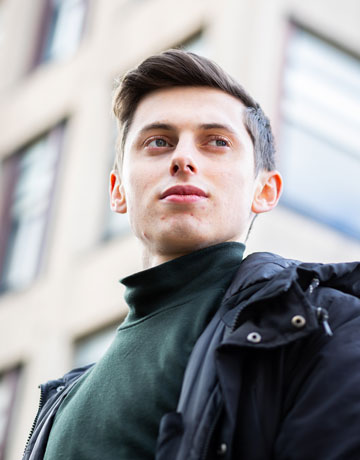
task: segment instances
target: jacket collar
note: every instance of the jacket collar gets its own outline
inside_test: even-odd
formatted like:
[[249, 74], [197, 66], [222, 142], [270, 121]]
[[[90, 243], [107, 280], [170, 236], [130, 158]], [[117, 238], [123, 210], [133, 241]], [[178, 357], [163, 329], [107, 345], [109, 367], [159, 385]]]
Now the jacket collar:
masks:
[[300, 261], [287, 259], [275, 254], [267, 252], [255, 252], [246, 257], [240, 265], [239, 269], [234, 278], [232, 283], [224, 297], [224, 301], [241, 291], [261, 282], [269, 280], [284, 269], [301, 263]]
[[[242, 335], [236, 338], [236, 344], [246, 346], [254, 346], [252, 342], [246, 339], [251, 332], [242, 326], [245, 322], [248, 325], [255, 321], [254, 332], [261, 332], [262, 340], [256, 344], [257, 348], [280, 345], [300, 338], [319, 327], [318, 309], [313, 305], [312, 291], [309, 287], [316, 279], [316, 285], [331, 287], [348, 294], [360, 296], [360, 262], [330, 264], [308, 263], [302, 263], [296, 260], [285, 259], [277, 255], [269, 253], [253, 253], [243, 261], [230, 286], [224, 297], [223, 320], [227, 326], [226, 341], [228, 345], [233, 332], [241, 326], [240, 331], [234, 335]], [[300, 316], [305, 319], [305, 327], [293, 327], [292, 321], [295, 316]], [[261, 327], [262, 331], [256, 329], [255, 324]], [[251, 305], [250, 309], [246, 308]]]
[[[258, 290], [262, 282], [268, 281], [276, 277], [285, 281], [287, 277], [291, 276], [290, 273], [296, 271], [295, 276], [304, 283], [304, 291], [314, 277], [319, 279], [321, 285], [329, 285], [343, 292], [360, 297], [360, 262], [334, 263], [329, 264], [315, 263], [306, 263], [293, 259], [287, 259], [275, 254], [268, 252], [257, 252], [251, 254], [244, 259], [224, 297], [224, 301], [227, 302], [233, 297], [241, 293], [250, 293]], [[280, 273], [287, 269], [282, 276]]]

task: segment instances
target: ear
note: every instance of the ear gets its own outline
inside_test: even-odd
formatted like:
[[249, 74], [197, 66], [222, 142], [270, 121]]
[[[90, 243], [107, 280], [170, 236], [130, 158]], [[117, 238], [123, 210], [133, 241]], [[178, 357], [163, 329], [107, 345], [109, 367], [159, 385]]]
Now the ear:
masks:
[[277, 171], [261, 171], [258, 176], [257, 180], [257, 184], [251, 209], [254, 213], [258, 214], [272, 210], [277, 204], [281, 195], [283, 182], [280, 173]]
[[123, 187], [118, 171], [112, 170], [110, 174], [110, 206], [112, 211], [123, 214], [127, 212], [127, 207], [124, 187]]

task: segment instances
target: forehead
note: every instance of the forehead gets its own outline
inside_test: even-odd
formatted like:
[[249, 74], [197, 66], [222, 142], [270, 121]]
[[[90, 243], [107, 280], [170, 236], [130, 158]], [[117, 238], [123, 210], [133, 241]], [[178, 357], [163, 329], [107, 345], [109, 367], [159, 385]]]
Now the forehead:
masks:
[[132, 132], [135, 136], [137, 131], [147, 124], [157, 122], [164, 122], [173, 124], [180, 127], [191, 127], [194, 125], [198, 125], [210, 123], [215, 123], [227, 125], [243, 134], [247, 133], [243, 120], [245, 107], [243, 103], [238, 99], [220, 90], [206, 87], [177, 87], [158, 90], [150, 93], [141, 100], [135, 112], [129, 134]]

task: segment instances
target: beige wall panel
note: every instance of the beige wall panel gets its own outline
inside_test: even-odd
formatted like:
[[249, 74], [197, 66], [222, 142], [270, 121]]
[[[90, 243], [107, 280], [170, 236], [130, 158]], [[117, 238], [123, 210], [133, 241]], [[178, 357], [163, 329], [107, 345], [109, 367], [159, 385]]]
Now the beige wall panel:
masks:
[[360, 29], [359, 25], [360, 17], [360, 2], [357, 0], [344, 0], [340, 2], [336, 0], [319, 0], [315, 1], [309, 0], [302, 1], [296, 0], [289, 0], [285, 3], [294, 18], [300, 22], [321, 34], [326, 38], [332, 39], [336, 42], [360, 55]]
[[266, 214], [260, 215], [255, 223], [247, 245], [247, 253], [258, 251], [267, 251], [279, 253], [285, 257], [297, 259], [305, 261], [316, 261], [325, 263], [351, 261], [360, 260], [360, 245], [358, 240], [352, 239], [330, 228], [294, 212], [279, 205], [276, 209]]
[[38, 35], [38, 29], [42, 19], [42, 6], [45, 0], [33, 0], [29, 1], [19, 0], [2, 0], [5, 16], [2, 26], [4, 28], [3, 32], [4, 46], [0, 46], [0, 68], [7, 70], [0, 73], [0, 94], [4, 91], [16, 85], [20, 80], [24, 78], [33, 62]]
[[118, 22], [112, 21], [112, 27], [102, 31], [102, 61], [108, 70], [108, 74], [114, 76], [135, 65], [148, 55], [176, 45], [203, 26], [204, 18], [204, 10], [206, 2], [202, 0], [195, 2], [188, 0], [180, 2], [161, 0], [154, 0], [142, 4], [130, 5], [121, 13], [119, 8]]

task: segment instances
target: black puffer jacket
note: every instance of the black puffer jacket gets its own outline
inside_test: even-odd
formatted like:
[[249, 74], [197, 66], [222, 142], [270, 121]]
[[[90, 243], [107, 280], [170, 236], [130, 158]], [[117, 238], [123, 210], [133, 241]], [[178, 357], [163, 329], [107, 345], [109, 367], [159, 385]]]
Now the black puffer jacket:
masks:
[[[156, 460], [206, 460], [219, 459], [270, 460], [360, 460], [360, 264], [304, 264], [267, 253], [256, 253], [246, 258], [242, 263], [217, 313], [196, 344], [187, 367], [177, 412], [164, 415], [161, 423], [156, 456]], [[24, 460], [39, 460], [43, 458], [48, 435], [57, 409], [71, 387], [86, 369], [67, 374], [63, 379], [42, 386], [43, 399], [33, 432], [25, 452]]]

